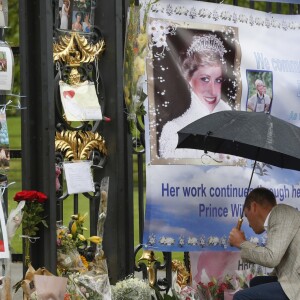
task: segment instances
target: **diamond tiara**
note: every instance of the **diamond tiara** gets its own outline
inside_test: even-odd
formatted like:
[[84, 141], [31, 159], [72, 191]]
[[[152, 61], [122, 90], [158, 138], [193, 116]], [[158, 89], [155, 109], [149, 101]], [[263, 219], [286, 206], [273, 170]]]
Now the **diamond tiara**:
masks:
[[220, 56], [222, 59], [225, 52], [226, 53], [227, 52], [223, 45], [222, 41], [215, 35], [209, 34], [208, 35], [198, 36], [193, 36], [193, 40], [191, 45], [188, 49], [187, 51], [187, 55], [190, 56], [194, 53], [199, 53], [203, 51], [210, 51], [217, 52]]

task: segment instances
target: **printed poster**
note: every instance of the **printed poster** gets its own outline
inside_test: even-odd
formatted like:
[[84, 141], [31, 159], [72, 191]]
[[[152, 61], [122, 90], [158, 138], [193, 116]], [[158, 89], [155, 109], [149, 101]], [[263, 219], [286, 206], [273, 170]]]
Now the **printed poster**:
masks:
[[9, 0], [0, 0], [0, 28], [2, 28], [7, 27], [8, 23], [8, 5], [7, 1]]
[[13, 54], [10, 47], [5, 43], [0, 41], [0, 94], [3, 94], [8, 92], [11, 90], [13, 82], [13, 65], [14, 63]]
[[9, 252], [8, 241], [6, 225], [3, 208], [4, 203], [2, 193], [0, 193], [0, 258], [9, 258]]
[[[148, 23], [149, 53], [147, 63], [147, 92], [148, 96], [146, 126], [146, 143], [147, 179], [145, 224], [143, 244], [145, 248], [160, 251], [237, 251], [228, 244], [228, 236], [241, 214], [249, 183], [254, 162], [242, 157], [236, 157], [220, 153], [205, 153], [201, 150], [177, 149], [178, 130], [201, 117], [221, 110], [236, 110], [268, 113], [299, 126], [300, 122], [300, 58], [299, 54], [300, 32], [300, 17], [296, 15], [291, 16], [272, 14], [235, 6], [194, 1], [162, 1], [151, 6]], [[285, 203], [300, 209], [299, 192], [299, 172], [275, 167], [258, 161], [250, 189], [260, 186], [270, 188], [274, 193], [278, 203]], [[266, 235], [255, 235], [245, 219], [242, 227], [248, 239], [260, 245], [265, 245]]]
[[6, 114], [5, 109], [1, 109], [0, 112], [0, 170], [8, 170], [10, 165], [10, 158], [9, 141], [8, 130], [6, 118]]

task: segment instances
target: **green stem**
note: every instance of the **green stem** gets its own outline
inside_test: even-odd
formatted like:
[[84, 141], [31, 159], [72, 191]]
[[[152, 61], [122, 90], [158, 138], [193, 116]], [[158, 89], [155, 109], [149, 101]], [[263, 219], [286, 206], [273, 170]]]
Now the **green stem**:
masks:
[[28, 267], [31, 262], [30, 255], [30, 242], [28, 237], [25, 237], [25, 266]]

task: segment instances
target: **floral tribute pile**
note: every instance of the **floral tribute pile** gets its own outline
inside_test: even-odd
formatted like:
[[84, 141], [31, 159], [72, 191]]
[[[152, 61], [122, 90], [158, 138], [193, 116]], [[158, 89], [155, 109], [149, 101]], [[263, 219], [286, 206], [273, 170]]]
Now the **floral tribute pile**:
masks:
[[40, 223], [47, 227], [44, 214], [44, 203], [47, 199], [45, 194], [35, 191], [23, 191], [16, 194], [14, 200], [18, 202], [18, 208], [11, 212], [14, 221], [8, 224], [17, 224], [12, 226], [8, 226], [9, 241], [14, 234], [18, 226], [23, 225], [23, 237], [25, 242], [28, 241], [28, 254], [26, 251], [26, 261], [28, 269], [24, 278], [14, 286], [15, 291], [22, 287], [24, 295], [24, 299], [28, 300], [37, 299], [53, 299], [76, 300], [88, 299], [95, 300], [111, 300], [111, 288], [108, 276], [108, 269], [102, 246], [105, 219], [107, 214], [107, 206], [109, 177], [102, 178], [100, 189], [100, 199], [97, 226], [97, 235], [86, 237], [85, 232], [87, 229], [84, 225], [88, 214], [73, 214], [67, 226], [63, 225], [62, 222], [57, 222], [57, 277], [44, 268], [40, 268], [36, 270], [32, 267], [30, 257], [30, 244], [36, 239]]
[[95, 300], [111, 300], [111, 289], [108, 274], [108, 269], [102, 246], [105, 219], [107, 214], [107, 201], [109, 178], [106, 177], [101, 180], [101, 193], [97, 226], [97, 235], [86, 238], [84, 234], [85, 229], [84, 225], [87, 215], [76, 214], [71, 216], [71, 220], [67, 226], [60, 224], [57, 225], [57, 268], [59, 276], [68, 277], [67, 288], [64, 300], [92, 299]]
[[[108, 271], [102, 248], [102, 236], [99, 235], [86, 238], [83, 233], [85, 229], [84, 224], [87, 214], [83, 215], [80, 214], [72, 216], [68, 227], [58, 225], [57, 230], [57, 252], [58, 274], [61, 276], [68, 278], [67, 289], [64, 300], [91, 299], [111, 299], [110, 285], [108, 275]], [[106, 193], [102, 193], [102, 203]], [[95, 247], [91, 246], [96, 244], [96, 254], [95, 251]]]
[[[223, 280], [218, 280], [214, 277], [210, 278], [205, 282], [199, 282], [191, 286], [188, 285], [184, 286], [180, 286], [174, 281], [172, 290], [168, 296], [172, 297], [167, 299], [186, 300], [232, 300], [235, 293], [240, 290], [249, 287], [250, 281], [254, 276], [264, 275], [260, 266], [254, 265], [251, 269], [241, 270], [236, 270], [233, 274], [224, 276]], [[163, 297], [158, 299], [164, 299]]]

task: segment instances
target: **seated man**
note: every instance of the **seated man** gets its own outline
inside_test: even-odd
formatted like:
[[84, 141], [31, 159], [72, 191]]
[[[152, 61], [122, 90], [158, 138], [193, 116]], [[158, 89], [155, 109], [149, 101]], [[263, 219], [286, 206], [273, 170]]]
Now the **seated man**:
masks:
[[265, 246], [259, 246], [246, 240], [244, 233], [237, 228], [233, 228], [229, 236], [229, 241], [232, 246], [237, 247], [241, 249], [241, 256], [243, 260], [261, 265], [270, 268], [274, 268], [272, 276], [255, 277], [250, 284], [250, 288], [239, 291], [234, 296], [233, 300], [252, 299], [274, 300], [278, 299], [282, 300], [286, 299], [295, 300], [300, 299], [300, 213], [293, 207], [283, 204], [277, 205], [274, 194], [269, 190], [265, 188], [256, 188], [250, 192], [245, 201], [244, 208], [244, 212], [245, 216], [248, 220], [250, 226], [256, 234], [260, 234], [267, 230], [267, 242]]

